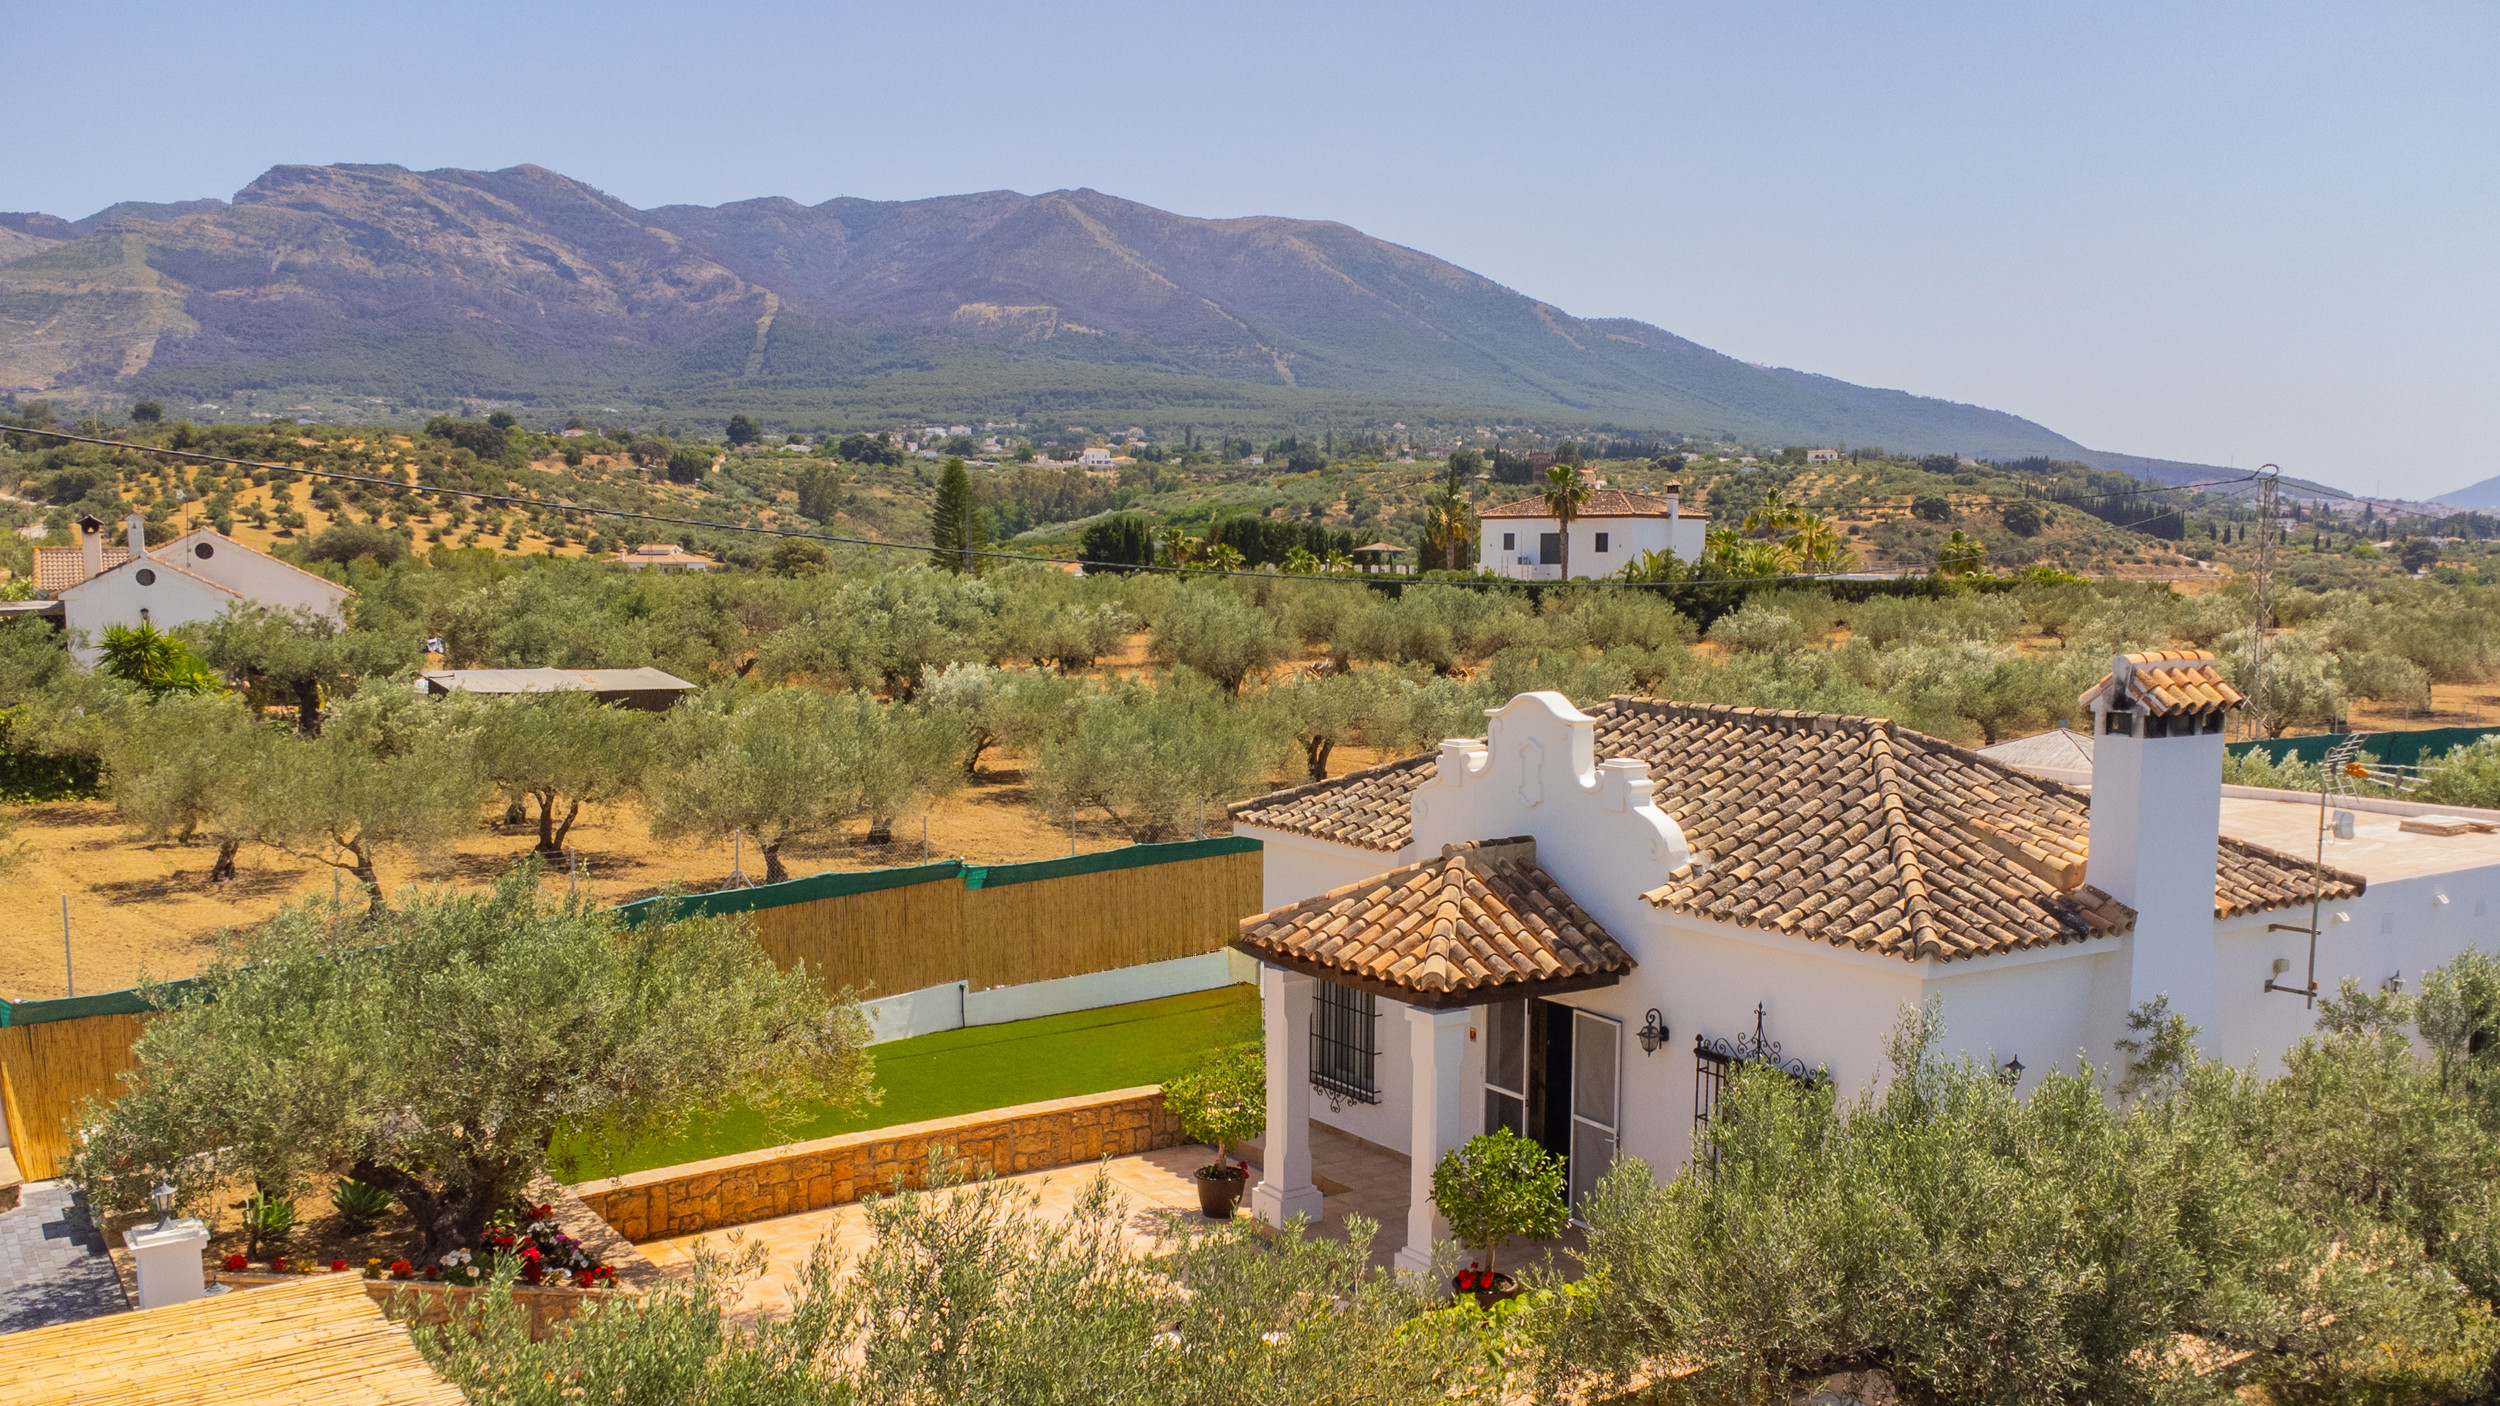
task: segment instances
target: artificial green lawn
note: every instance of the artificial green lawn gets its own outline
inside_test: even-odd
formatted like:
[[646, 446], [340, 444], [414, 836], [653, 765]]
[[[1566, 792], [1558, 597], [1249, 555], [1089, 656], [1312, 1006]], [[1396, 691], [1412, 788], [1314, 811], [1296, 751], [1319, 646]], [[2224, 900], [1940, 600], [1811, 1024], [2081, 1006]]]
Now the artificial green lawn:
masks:
[[1261, 1036], [1256, 987], [1232, 984], [1215, 990], [1004, 1024], [964, 1028], [874, 1046], [879, 1103], [854, 1115], [823, 1105], [776, 1130], [745, 1108], [696, 1124], [684, 1137], [637, 1147], [611, 1164], [596, 1153], [560, 1138], [556, 1151], [560, 1161], [569, 1150], [579, 1156], [575, 1176], [605, 1176], [738, 1153], [767, 1146], [1164, 1081], [1190, 1067], [1207, 1052]]

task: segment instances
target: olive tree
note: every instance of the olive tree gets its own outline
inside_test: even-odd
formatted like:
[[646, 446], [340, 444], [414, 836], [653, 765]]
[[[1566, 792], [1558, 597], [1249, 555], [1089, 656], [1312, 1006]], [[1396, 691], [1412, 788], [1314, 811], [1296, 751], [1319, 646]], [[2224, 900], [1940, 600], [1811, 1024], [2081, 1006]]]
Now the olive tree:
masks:
[[1280, 761], [1287, 739], [1280, 720], [1268, 710], [1240, 706], [1218, 687], [1185, 674], [1160, 688], [1129, 680], [1081, 699], [1067, 734], [1041, 743], [1032, 789], [1046, 809], [1062, 817], [1097, 810], [1134, 841], [1145, 843], [1184, 838], [1202, 822], [1206, 806], [1241, 794]]
[[603, 704], [585, 692], [522, 695], [486, 705], [478, 711], [477, 758], [479, 769], [517, 808], [526, 800], [537, 804], [538, 853], [559, 854], [585, 802], [609, 803], [637, 791], [650, 761], [656, 720], [648, 713]]
[[1303, 678], [1269, 689], [1263, 701], [1277, 709], [1303, 752], [1310, 781], [1326, 780], [1330, 756], [1338, 744], [1356, 740], [1377, 745], [1403, 739], [1409, 722], [1412, 687], [1388, 670], [1371, 669], [1336, 673], [1315, 679]]
[[653, 834], [662, 839], [691, 834], [726, 837], [739, 830], [752, 837], [765, 859], [767, 883], [789, 877], [781, 852], [787, 844], [823, 835], [855, 817], [867, 817], [873, 841], [888, 837], [894, 819], [915, 798], [944, 790], [960, 776], [961, 725], [950, 716], [885, 704], [860, 693], [834, 695], [803, 686], [720, 689], [671, 711], [659, 745], [669, 764], [651, 776]]
[[108, 795], [119, 818], [142, 837], [186, 844], [203, 837], [218, 846], [207, 876], [212, 883], [233, 879], [241, 846], [270, 830], [269, 807], [277, 800], [286, 741], [258, 718], [241, 697], [231, 694], [169, 693], [153, 702], [120, 708], [114, 712], [103, 756]]
[[1156, 659], [1188, 667], [1214, 681], [1228, 693], [1237, 695], [1250, 675], [1268, 667], [1285, 654], [1285, 643], [1274, 618], [1232, 591], [1215, 586], [1178, 589], [1166, 603], [1155, 622], [1152, 648]]
[[865, 1020], [849, 997], [828, 999], [816, 972], [777, 970], [742, 918], [651, 919], [635, 925], [583, 903], [543, 901], [532, 864], [484, 894], [425, 896], [370, 926], [324, 904], [307, 903], [226, 944], [192, 990], [149, 993], [168, 1009], [144, 1028], [119, 1095], [86, 1107], [76, 1173], [102, 1207], [140, 1206], [155, 1179], [171, 1180], [189, 1205], [202, 1205], [227, 1178], [251, 1175], [273, 1196], [310, 1169], [340, 1172], [391, 1191], [413, 1214], [426, 1256], [475, 1245], [488, 1220], [547, 1168], [558, 1131], [600, 1156], [683, 1131], [692, 1119], [736, 1105], [775, 1114], [824, 1101], [857, 1106], [870, 1096]]
[[422, 700], [400, 687], [364, 690], [332, 710], [318, 736], [294, 735], [273, 750], [261, 781], [264, 792], [252, 809], [257, 826], [251, 838], [343, 870], [364, 886], [376, 915], [388, 906], [376, 863], [385, 852], [423, 849], [447, 843], [474, 825], [488, 790], [476, 765], [476, 710], [463, 700]]
[[256, 704], [290, 706], [296, 710], [299, 729], [308, 736], [320, 732], [325, 698], [366, 677], [408, 667], [421, 657], [414, 631], [403, 627], [375, 630], [349, 630], [327, 616], [309, 610], [287, 611], [254, 604], [237, 604], [201, 628], [206, 663], [247, 686]]

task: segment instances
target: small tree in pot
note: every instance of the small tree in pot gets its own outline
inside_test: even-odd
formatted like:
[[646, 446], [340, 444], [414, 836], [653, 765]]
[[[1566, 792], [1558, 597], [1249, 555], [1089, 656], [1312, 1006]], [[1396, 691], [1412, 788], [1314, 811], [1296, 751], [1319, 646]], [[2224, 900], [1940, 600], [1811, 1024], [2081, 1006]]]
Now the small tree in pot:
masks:
[[1261, 1045], [1245, 1043], [1211, 1053], [1197, 1067], [1165, 1084], [1166, 1108], [1179, 1119], [1187, 1137], [1215, 1148], [1218, 1160], [1196, 1172], [1202, 1212], [1211, 1219], [1230, 1219], [1246, 1187], [1246, 1163], [1228, 1163], [1232, 1145], [1262, 1133], [1265, 1119], [1265, 1069]]
[[1548, 1239], [1560, 1234], [1567, 1220], [1564, 1159], [1502, 1127], [1444, 1155], [1433, 1174], [1432, 1197], [1459, 1242], [1480, 1252], [1483, 1259], [1456, 1277], [1455, 1288], [1473, 1294], [1484, 1307], [1517, 1292], [1512, 1276], [1497, 1271], [1496, 1260], [1501, 1246], [1512, 1238]]

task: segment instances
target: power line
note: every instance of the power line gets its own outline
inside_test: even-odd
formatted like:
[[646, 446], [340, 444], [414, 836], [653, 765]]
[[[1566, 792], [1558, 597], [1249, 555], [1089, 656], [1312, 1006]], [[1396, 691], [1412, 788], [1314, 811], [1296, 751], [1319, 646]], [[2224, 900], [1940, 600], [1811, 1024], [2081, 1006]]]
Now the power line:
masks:
[[[483, 502], [689, 528], [948, 556], [1098, 569], [1109, 572], [1150, 572], [1192, 576], [1276, 580], [1280, 573], [1211, 567], [1144, 564], [898, 543], [845, 535], [709, 521], [405, 481], [399, 479], [296, 466], [116, 440], [42, 428], [7, 426], [0, 431], [201, 462], [386, 488], [392, 491], [454, 496]], [[1841, 578], [1839, 573], [1797, 573], [1653, 582], [1628, 582], [1613, 578], [1585, 578], [1620, 585], [1658, 588], [1759, 584], [1771, 582], [1827, 582]], [[1419, 577], [1397, 577], [1403, 585], [1492, 588], [1518, 584], [1509, 578], [1432, 580]], [[1978, 494], [1982, 501], [2075, 504], [2099, 499], [2141, 496], [2133, 492], [2071, 499], [2045, 497], [2013, 499]], [[2239, 478], [2145, 489], [2141, 492], [2180, 492], [2247, 481], [2261, 476], [2253, 473]], [[1289, 579], [1368, 584], [1368, 576], [1313, 575]], [[2173, 508], [2140, 521], [2149, 522], [2184, 512]]]

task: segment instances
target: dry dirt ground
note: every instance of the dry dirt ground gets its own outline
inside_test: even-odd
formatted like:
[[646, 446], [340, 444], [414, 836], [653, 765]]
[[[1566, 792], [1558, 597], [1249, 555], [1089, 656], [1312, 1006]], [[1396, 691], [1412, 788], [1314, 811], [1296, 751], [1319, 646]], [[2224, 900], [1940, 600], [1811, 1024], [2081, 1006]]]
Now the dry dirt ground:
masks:
[[[316, 858], [255, 847], [242, 852], [237, 879], [218, 887], [205, 882], [214, 847], [132, 841], [103, 801], [16, 806], [21, 859], [0, 881], [0, 998], [37, 999], [66, 995], [61, 906], [65, 894], [77, 991], [92, 993], [194, 973], [213, 953], [219, 931], [264, 920], [292, 901], [329, 894], [335, 881], [352, 899], [355, 882]], [[1013, 760], [937, 803], [926, 812], [928, 856], [998, 864], [1059, 857], [1125, 846], [1128, 838], [1097, 819], [1079, 820], [1073, 836], [1032, 805]], [[578, 863], [578, 881], [600, 900], [622, 902], [674, 885], [697, 891], [719, 887], [732, 872], [731, 842], [654, 842], [639, 808], [621, 805], [587, 808], [567, 841]], [[486, 826], [443, 852], [387, 855], [380, 867], [385, 888], [395, 893], [410, 885], [476, 889], [491, 884], [528, 856], [535, 841], [535, 824]], [[793, 875], [916, 864], [924, 858], [921, 815], [898, 821], [892, 845], [866, 845], [856, 824], [843, 835], [785, 847], [784, 860]], [[1331, 769], [1334, 775], [1377, 760], [1361, 749], [1340, 748]], [[555, 864], [542, 880], [555, 893], [577, 876]], [[750, 878], [761, 878], [762, 860], [748, 844], [740, 867]], [[1209, 834], [1222, 831], [1220, 816], [1210, 811]]]

